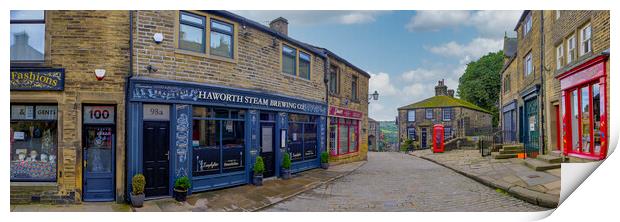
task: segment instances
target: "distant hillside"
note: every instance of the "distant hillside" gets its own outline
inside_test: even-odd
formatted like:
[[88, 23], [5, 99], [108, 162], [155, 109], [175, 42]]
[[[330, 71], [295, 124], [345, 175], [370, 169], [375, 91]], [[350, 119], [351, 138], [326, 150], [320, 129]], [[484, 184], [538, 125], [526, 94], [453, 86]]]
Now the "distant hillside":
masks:
[[380, 123], [380, 129], [383, 134], [384, 134], [384, 138], [385, 142], [390, 143], [396, 143], [397, 141], [398, 133], [398, 129], [395, 123], [395, 121], [379, 121]]

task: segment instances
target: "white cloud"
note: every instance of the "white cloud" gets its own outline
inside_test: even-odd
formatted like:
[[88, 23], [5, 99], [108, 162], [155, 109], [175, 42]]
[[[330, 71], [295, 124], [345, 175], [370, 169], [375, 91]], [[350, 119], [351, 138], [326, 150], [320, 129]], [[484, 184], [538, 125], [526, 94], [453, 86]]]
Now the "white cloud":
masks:
[[434, 69], [418, 68], [406, 72], [401, 75], [401, 78], [406, 81], [410, 82], [415, 81], [424, 81], [435, 80], [440, 76], [441, 76], [442, 71], [440, 70]]
[[405, 25], [405, 28], [410, 31], [438, 31], [444, 28], [465, 28], [474, 27], [482, 36], [489, 37], [499, 37], [503, 36], [505, 32], [512, 33], [522, 11], [512, 11], [495, 10], [491, 11], [417, 11], [415, 15], [411, 17], [409, 23]]
[[459, 62], [461, 64], [465, 64], [470, 61], [475, 60], [486, 54], [490, 52], [495, 52], [503, 48], [503, 39], [476, 38], [465, 44], [460, 44], [454, 41], [453, 41], [436, 46], [426, 47], [432, 53], [448, 57], [456, 57], [460, 59]]
[[380, 72], [376, 74], [370, 73], [371, 76], [369, 84], [369, 93], [373, 93], [375, 90], [379, 92], [380, 95], [385, 95], [387, 96], [396, 95], [397, 91], [393, 84], [390, 80], [390, 75], [386, 73], [382, 72]]
[[239, 11], [232, 11], [232, 12], [266, 25], [272, 20], [279, 17], [282, 17], [288, 20], [290, 26], [304, 26], [324, 24], [341, 24], [345, 25], [370, 23], [375, 21], [376, 17], [386, 12], [387, 11], [348, 11], [326, 10], [243, 10]]

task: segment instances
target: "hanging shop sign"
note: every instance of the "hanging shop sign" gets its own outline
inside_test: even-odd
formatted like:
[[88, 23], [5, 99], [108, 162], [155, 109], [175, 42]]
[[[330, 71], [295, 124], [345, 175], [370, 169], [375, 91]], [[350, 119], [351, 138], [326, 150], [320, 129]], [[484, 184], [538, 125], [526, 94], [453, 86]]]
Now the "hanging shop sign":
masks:
[[333, 106], [330, 106], [329, 109], [328, 115], [331, 116], [347, 118], [360, 119], [363, 117], [363, 113], [358, 111], [351, 110]]
[[64, 84], [65, 72], [64, 68], [11, 68], [10, 81], [10, 90], [38, 90], [61, 91], [64, 89]]
[[90, 124], [94, 123], [95, 124], [112, 124], [114, 123], [115, 115], [115, 111], [114, 106], [85, 106], [84, 109], [84, 123]]
[[165, 83], [161, 84], [139, 83], [135, 79], [132, 85], [132, 99], [143, 101], [161, 101], [178, 102], [201, 103], [211, 103], [225, 105], [232, 105], [241, 106], [259, 109], [269, 109], [281, 111], [305, 112], [311, 114], [325, 115], [327, 110], [324, 104], [286, 97], [237, 89], [224, 88], [200, 85], [180, 84], [171, 84]]

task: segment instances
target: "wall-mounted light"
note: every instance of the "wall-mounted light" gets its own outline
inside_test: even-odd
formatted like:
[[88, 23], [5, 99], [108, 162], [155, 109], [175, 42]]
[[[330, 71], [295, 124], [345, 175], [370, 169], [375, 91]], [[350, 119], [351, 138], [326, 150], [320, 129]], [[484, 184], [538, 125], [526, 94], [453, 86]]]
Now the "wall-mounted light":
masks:
[[272, 38], [272, 45], [270, 45], [274, 48], [276, 48], [278, 45], [277, 39], [275, 38], [276, 37]]
[[146, 70], [150, 73], [157, 72], [158, 70], [155, 66], [149, 65], [147, 65]]
[[154, 42], [158, 44], [162, 43], [164, 38], [162, 33], [155, 33], [153, 36], [153, 38]]
[[106, 70], [104, 69], [95, 69], [95, 75], [98, 81], [104, 80], [103, 79], [105, 76]]

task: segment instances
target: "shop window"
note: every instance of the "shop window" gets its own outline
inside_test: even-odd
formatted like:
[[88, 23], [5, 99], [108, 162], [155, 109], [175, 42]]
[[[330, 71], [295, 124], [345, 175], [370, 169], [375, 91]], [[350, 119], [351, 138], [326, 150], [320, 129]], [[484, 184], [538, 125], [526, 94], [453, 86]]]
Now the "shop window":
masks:
[[337, 67], [332, 65], [330, 68], [329, 77], [329, 92], [333, 94], [338, 94], [338, 69]]
[[567, 39], [567, 64], [571, 63], [571, 62], [575, 61], [576, 57], [576, 43], [575, 36], [573, 35]]
[[591, 33], [591, 28], [590, 23], [583, 28], [581, 29], [580, 34], [581, 43], [580, 46], [580, 55], [583, 55], [592, 51], [592, 44], [591, 37], [592, 31]]
[[452, 117], [452, 108], [444, 108], [443, 107], [442, 112], [443, 121], [450, 121]]
[[317, 157], [317, 131], [316, 116], [303, 115], [297, 114], [289, 114], [289, 118], [288, 141], [289, 152], [291, 156], [291, 160], [294, 162], [305, 160], [314, 159]]
[[524, 72], [525, 76], [532, 74], [533, 70], [532, 56], [530, 51], [524, 58]]
[[433, 117], [433, 110], [431, 109], [426, 109], [425, 112], [425, 118], [428, 119], [432, 119]]
[[300, 52], [299, 55], [299, 73], [301, 78], [307, 79], [309, 80], [310, 79], [311, 71], [311, 65], [310, 67], [311, 61], [311, 57], [309, 54], [302, 52]]
[[448, 126], [444, 127], [444, 141], [448, 141], [448, 140], [452, 139], [452, 128]]
[[10, 58], [11, 62], [39, 62], [44, 60], [45, 48], [45, 13], [41, 10], [10, 10]]
[[[359, 149], [359, 121], [355, 120], [333, 117], [331, 117], [330, 126], [331, 131], [330, 134], [330, 141], [337, 141], [337, 151], [336, 155], [340, 155], [357, 152]], [[331, 132], [336, 132], [332, 134]]]
[[563, 46], [561, 43], [560, 45], [556, 47], [556, 69], [559, 69], [563, 67], [564, 65], [564, 51]]
[[523, 37], [525, 38], [530, 31], [531, 31], [532, 25], [532, 14], [530, 11], [526, 17], [524, 22], [523, 25]]
[[292, 75], [296, 76], [296, 66], [297, 54], [297, 50], [291, 47], [284, 45], [283, 44], [282, 51], [282, 72]]
[[185, 50], [203, 53], [205, 52], [205, 17], [186, 12], [180, 11], [179, 32], [179, 48]]
[[217, 20], [211, 19], [210, 28], [210, 54], [222, 57], [233, 58], [233, 47], [234, 25]]
[[407, 118], [409, 122], [415, 122], [416, 115], [415, 110], [408, 110], [407, 112], [408, 116]]
[[407, 128], [407, 131], [408, 139], [410, 139], [414, 141], [416, 141], [417, 136], [416, 135], [416, 128], [414, 127], [409, 127], [411, 128]]
[[192, 150], [192, 176], [201, 176], [242, 171], [244, 170], [245, 133], [245, 124], [244, 120], [245, 114], [244, 110], [204, 107], [193, 107], [193, 121]]
[[10, 168], [11, 181], [44, 181], [51, 182], [56, 181], [57, 169], [58, 142], [57, 125], [57, 105], [11, 105], [10, 140]]
[[594, 83], [585, 85], [570, 91], [570, 119], [569, 119], [571, 143], [571, 153], [590, 155], [599, 155], [601, 150], [601, 136], [602, 132], [601, 125], [601, 109], [604, 108], [604, 102], [601, 97], [600, 86], [598, 83]]
[[358, 99], [358, 77], [356, 76], [352, 76], [351, 95], [352, 95], [351, 97], [353, 101], [357, 101]]

